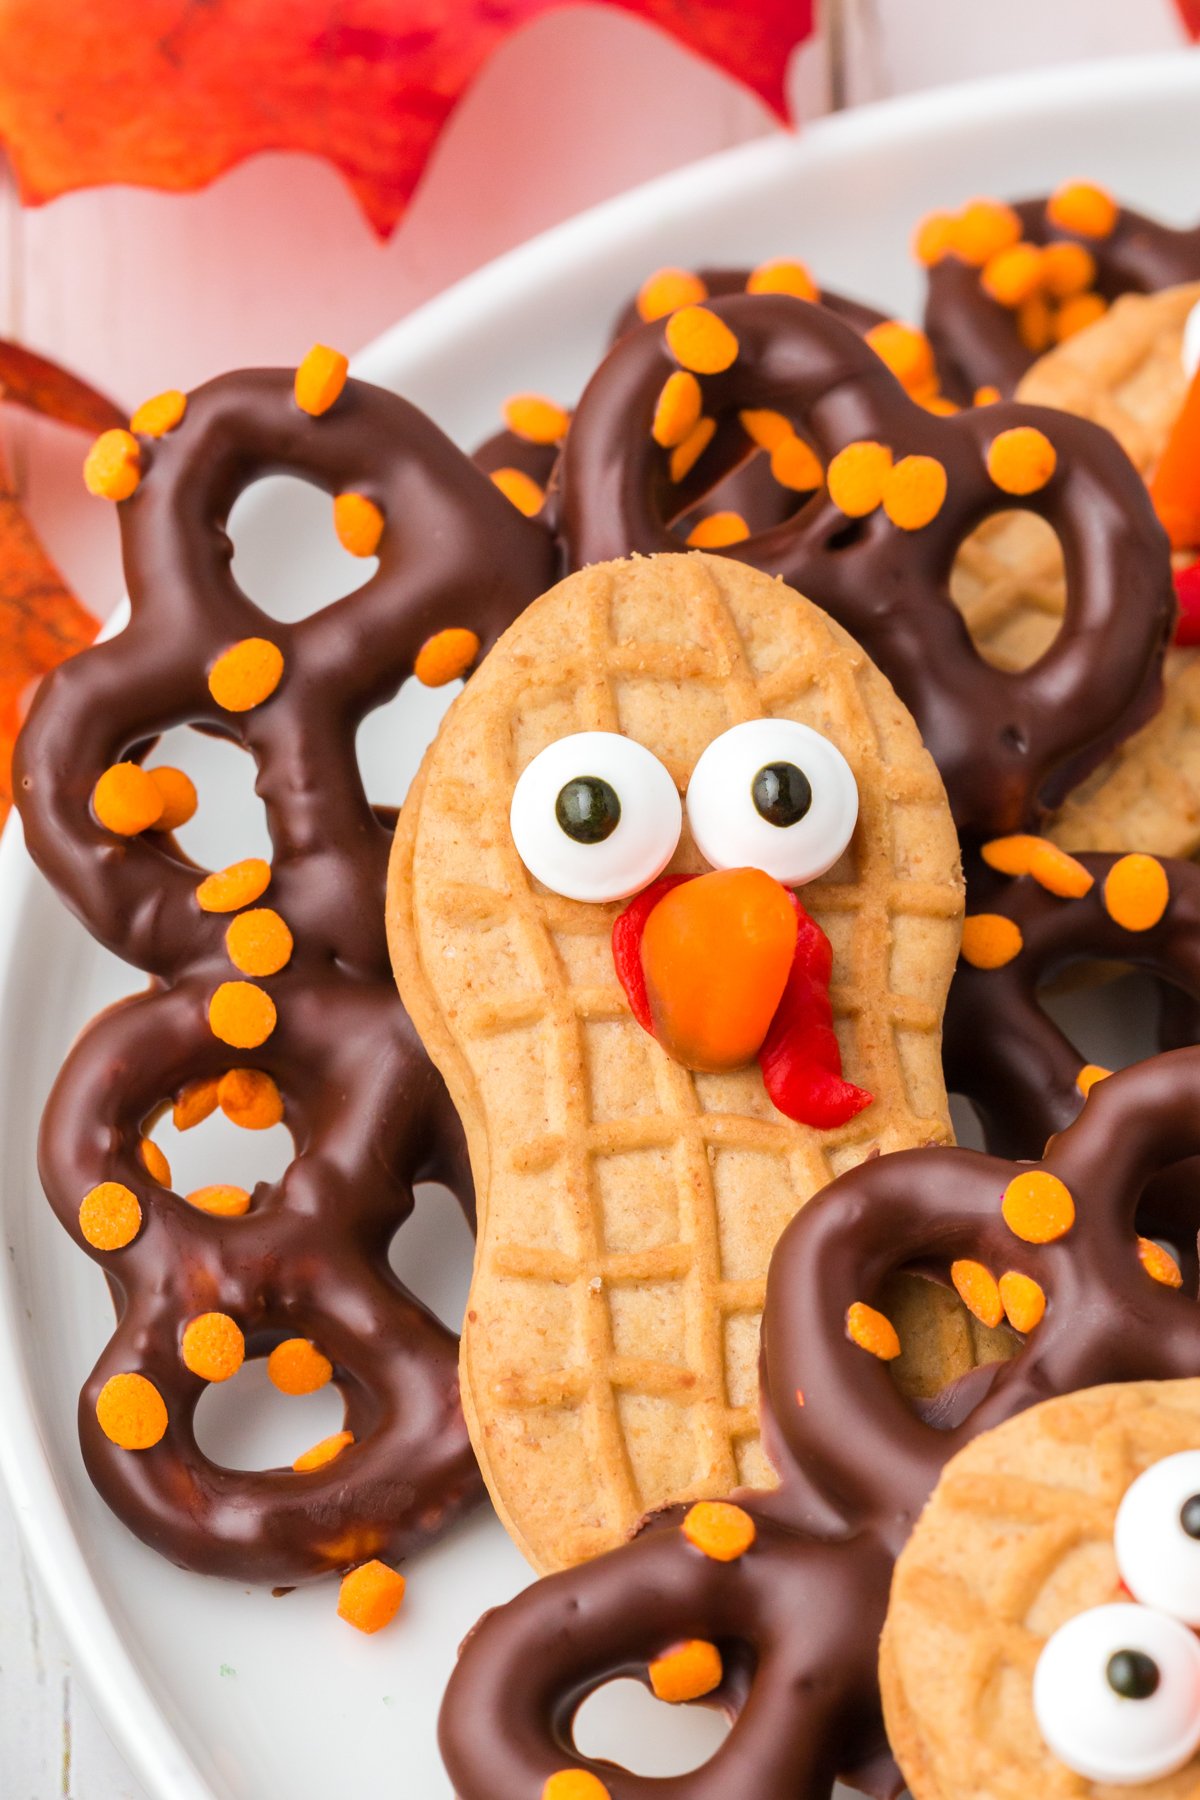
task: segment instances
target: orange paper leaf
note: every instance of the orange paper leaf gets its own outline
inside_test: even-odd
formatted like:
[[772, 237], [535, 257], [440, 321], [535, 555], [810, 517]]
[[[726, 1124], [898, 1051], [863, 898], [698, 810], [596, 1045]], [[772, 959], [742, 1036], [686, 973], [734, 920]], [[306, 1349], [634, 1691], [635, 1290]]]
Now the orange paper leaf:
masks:
[[[564, 0], [205, 0], [142, 0], [118, 13], [72, 0], [0, 0], [0, 125], [26, 202], [40, 202], [79, 187], [116, 181], [177, 191], [200, 187], [256, 151], [293, 149], [327, 157], [340, 169], [376, 230], [386, 236], [401, 217], [448, 117], [494, 50], [518, 29]], [[783, 80], [789, 54], [812, 30], [812, 0], [619, 0], [622, 9], [654, 24], [752, 89], [781, 117], [786, 113]]]
[[0, 340], [0, 401], [17, 404], [37, 413], [96, 434], [113, 427], [126, 425], [126, 417], [116, 405], [80, 379], [54, 363], [19, 345]]

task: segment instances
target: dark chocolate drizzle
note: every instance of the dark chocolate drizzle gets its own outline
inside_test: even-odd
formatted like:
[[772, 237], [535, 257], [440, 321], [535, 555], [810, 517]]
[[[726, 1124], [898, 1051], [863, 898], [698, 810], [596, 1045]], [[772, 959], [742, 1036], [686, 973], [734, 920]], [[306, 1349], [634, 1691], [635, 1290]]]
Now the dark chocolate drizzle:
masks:
[[[851, 441], [877, 438], [895, 453], [934, 456], [947, 470], [950, 491], [937, 517], [921, 531], [900, 532], [880, 509], [864, 520], [848, 520], [822, 491], [783, 524], [724, 551], [788, 582], [828, 611], [883, 669], [913, 713], [945, 781], [959, 830], [969, 837], [996, 835], [1032, 824], [1154, 710], [1161, 697], [1161, 667], [1175, 612], [1166, 540], [1140, 478], [1107, 431], [1061, 412], [1006, 403], [941, 418], [912, 401], [871, 349], [829, 310], [787, 297], [742, 295], [710, 303], [739, 340], [739, 355], [729, 371], [701, 378], [706, 413], [717, 418], [746, 407], [781, 410], [827, 462]], [[664, 454], [652, 441], [651, 423], [658, 394], [675, 365], [657, 322], [623, 338], [603, 361], [578, 404], [560, 464], [560, 523], [570, 566], [677, 548], [668, 526], [676, 504]], [[1061, 631], [1041, 658], [1021, 672], [1000, 671], [980, 657], [948, 588], [958, 546], [987, 517], [1020, 507], [1046, 518], [1061, 539], [1067, 571], [1067, 604]], [[986, 472], [986, 450], [1001, 430], [1033, 425], [1053, 442], [1057, 471], [1039, 492], [1019, 499], [997, 489]]]
[[[782, 1477], [778, 1491], [734, 1494], [757, 1523], [755, 1544], [733, 1564], [713, 1563], [682, 1537], [675, 1513], [653, 1521], [633, 1543], [581, 1568], [549, 1576], [485, 1618], [464, 1645], [443, 1706], [439, 1742], [459, 1800], [529, 1800], [559, 1768], [587, 1768], [615, 1800], [720, 1800], [743, 1792], [762, 1800], [827, 1800], [837, 1771], [873, 1793], [897, 1793], [902, 1783], [885, 1759], [875, 1654], [887, 1604], [891, 1566], [946, 1461], [972, 1437], [1044, 1398], [1111, 1381], [1179, 1377], [1200, 1371], [1200, 1310], [1191, 1296], [1153, 1281], [1138, 1260], [1136, 1214], [1141, 1191], [1167, 1165], [1200, 1151], [1200, 1049], [1158, 1056], [1098, 1084], [1081, 1113], [1050, 1145], [1042, 1166], [1065, 1182], [1077, 1201], [1076, 1223], [1065, 1237], [1041, 1247], [1016, 1238], [1002, 1219], [1001, 1200], [1009, 1180], [1030, 1166], [958, 1148], [917, 1150], [870, 1160], [837, 1180], [799, 1214], [781, 1237], [771, 1264], [763, 1329], [762, 1396], [764, 1435]], [[912, 1412], [882, 1363], [849, 1339], [845, 1318], [853, 1301], [878, 1302], [889, 1276], [902, 1266], [979, 1259], [998, 1275], [1014, 1269], [1041, 1283], [1047, 1313], [1012, 1360], [971, 1371], [937, 1409], [941, 1426]], [[693, 1636], [718, 1643], [727, 1675], [707, 1701], [731, 1715], [731, 1733], [714, 1757], [690, 1774], [657, 1781], [577, 1753], [571, 1735], [573, 1717], [586, 1695], [620, 1675], [646, 1679], [647, 1662]], [[825, 1499], [825, 1518], [814, 1518], [813, 1489]]]
[[[104, 1012], [77, 1041], [48, 1101], [39, 1142], [42, 1179], [60, 1220], [109, 1278], [119, 1322], [80, 1398], [80, 1436], [89, 1473], [110, 1505], [136, 1534], [182, 1566], [272, 1585], [291, 1585], [369, 1556], [402, 1557], [482, 1497], [457, 1395], [456, 1340], [391, 1274], [388, 1246], [411, 1211], [414, 1182], [444, 1179], [470, 1211], [471, 1183], [459, 1122], [396, 994], [384, 934], [384, 892], [392, 819], [366, 799], [354, 750], [358, 724], [399, 690], [423, 641], [442, 627], [470, 625], [486, 648], [553, 576], [553, 547], [423, 415], [393, 394], [351, 380], [329, 413], [314, 419], [296, 408], [289, 370], [226, 375], [191, 394], [183, 422], [162, 440], [142, 439], [143, 480], [119, 510], [132, 616], [124, 632], [67, 663], [42, 685], [17, 749], [15, 790], [32, 856], [95, 938], [153, 976], [150, 991]], [[296, 940], [288, 967], [261, 983], [277, 1003], [278, 1026], [260, 1049], [241, 1054], [216, 1039], [207, 1025], [207, 998], [236, 973], [222, 948], [229, 917], [201, 912], [194, 894], [202, 873], [164, 833], [118, 840], [92, 816], [89, 797], [102, 770], [123, 757], [144, 758], [161, 732], [184, 723], [221, 734], [253, 754], [274, 851], [265, 903], [281, 912]], [[227, 1470], [198, 1450], [192, 1418], [204, 1384], [185, 1369], [178, 1346], [188, 1319], [211, 1309], [231, 1314], [256, 1357], [288, 1335], [310, 1336], [332, 1361], [355, 1443], [316, 1472]], [[357, 591], [292, 625], [263, 614], [235, 584], [226, 522], [236, 497], [260, 476], [280, 472], [371, 498], [386, 516], [378, 569]], [[163, 1104], [193, 1080], [244, 1065], [267, 1071], [280, 1087], [296, 1154], [280, 1182], [259, 1185], [245, 1217], [219, 1220], [151, 1181], [139, 1155], [140, 1137]], [[100, 1386], [116, 1371], [145, 1373], [167, 1401], [169, 1431], [153, 1450], [124, 1452], [100, 1432], [94, 1409]], [[284, 677], [269, 700], [242, 715], [221, 711], [207, 690], [206, 671], [225, 648], [246, 636], [266, 636], [283, 650]], [[82, 1241], [77, 1216], [84, 1194], [101, 1181], [122, 1181], [139, 1197], [144, 1223], [131, 1245], [105, 1255]]]

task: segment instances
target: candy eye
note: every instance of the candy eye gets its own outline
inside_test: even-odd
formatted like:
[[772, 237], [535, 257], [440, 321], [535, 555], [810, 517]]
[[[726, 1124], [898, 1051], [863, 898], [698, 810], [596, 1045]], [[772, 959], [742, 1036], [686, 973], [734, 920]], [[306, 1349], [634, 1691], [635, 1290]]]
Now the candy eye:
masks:
[[1184, 1766], [1200, 1746], [1200, 1641], [1179, 1621], [1145, 1607], [1119, 1603], [1101, 1606], [1072, 1618], [1048, 1640], [1038, 1660], [1033, 1681], [1033, 1706], [1042, 1737], [1055, 1757], [1076, 1773], [1094, 1782], [1125, 1786], [1153, 1781]]
[[529, 763], [516, 783], [509, 812], [512, 835], [521, 860], [536, 879], [564, 897], [593, 903], [615, 900], [634, 895], [662, 872], [675, 850], [681, 832], [682, 810], [676, 786], [662, 763], [642, 745], [617, 733], [583, 732], [552, 742]]
[[1182, 360], [1184, 372], [1190, 382], [1200, 370], [1200, 301], [1192, 307], [1185, 323], [1182, 346]]
[[1114, 1532], [1114, 1542], [1121, 1578], [1137, 1600], [1200, 1628], [1200, 1451], [1185, 1451], [1158, 1461], [1145, 1470], [1128, 1488], [1118, 1510]]
[[809, 727], [789, 720], [767, 718], [736, 725], [709, 744], [697, 762], [687, 791], [687, 812], [694, 840], [704, 857], [716, 869], [753, 865], [790, 887], [815, 879], [835, 863], [851, 839], [858, 813], [858, 787], [849, 765], [834, 744]]

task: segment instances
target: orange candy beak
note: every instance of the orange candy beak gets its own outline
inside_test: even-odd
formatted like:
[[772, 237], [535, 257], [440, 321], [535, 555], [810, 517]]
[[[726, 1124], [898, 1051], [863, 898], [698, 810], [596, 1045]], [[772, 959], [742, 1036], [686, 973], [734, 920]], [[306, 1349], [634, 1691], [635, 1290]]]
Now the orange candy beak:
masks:
[[655, 1034], [671, 1056], [690, 1070], [716, 1072], [736, 1068], [754, 1061], [784, 993], [796, 948], [797, 916], [788, 892], [772, 877], [754, 868], [711, 872], [672, 889], [653, 907], [642, 937], [641, 958]]

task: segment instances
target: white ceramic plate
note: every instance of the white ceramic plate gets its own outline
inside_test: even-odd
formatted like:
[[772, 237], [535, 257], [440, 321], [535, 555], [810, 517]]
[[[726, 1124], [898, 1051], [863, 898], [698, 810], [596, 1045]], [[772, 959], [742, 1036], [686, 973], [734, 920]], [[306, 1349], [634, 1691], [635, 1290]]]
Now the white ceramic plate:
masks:
[[[74, 1424], [77, 1391], [111, 1325], [102, 1280], [62, 1235], [41, 1195], [34, 1162], [35, 1121], [70, 1038], [99, 1005], [138, 985], [135, 975], [95, 948], [47, 891], [11, 827], [0, 846], [0, 1206], [7, 1257], [0, 1259], [0, 1461], [25, 1536], [104, 1719], [138, 1777], [158, 1800], [302, 1800], [349, 1792], [358, 1800], [444, 1800], [449, 1791], [433, 1739], [437, 1704], [459, 1640], [480, 1612], [520, 1587], [525, 1569], [496, 1524], [483, 1514], [412, 1565], [402, 1621], [377, 1640], [363, 1639], [334, 1620], [331, 1584], [281, 1599], [177, 1572], [125, 1534], [93, 1493], [80, 1465]], [[488, 432], [505, 393], [531, 386], [571, 399], [593, 362], [617, 305], [650, 269], [667, 261], [751, 262], [773, 254], [802, 254], [827, 283], [910, 315], [918, 298], [906, 242], [917, 213], [980, 192], [1023, 193], [1087, 174], [1153, 211], [1184, 221], [1200, 207], [1192, 148], [1200, 99], [1200, 56], [1180, 55], [975, 85], [865, 110], [728, 154], [633, 193], [561, 228], [486, 269], [398, 326], [359, 358], [357, 372], [409, 395], [466, 445]], [[332, 542], [327, 505], [294, 484], [266, 484], [238, 512], [239, 574], [252, 593], [281, 612], [308, 611], [359, 576]], [[231, 1458], [279, 1462], [331, 1428], [331, 1394], [277, 1404], [252, 1370], [212, 1396], [211, 1443]], [[714, 1721], [657, 1707], [629, 1683], [593, 1701], [583, 1742], [617, 1755], [635, 1744], [645, 1772], [666, 1773], [700, 1760], [714, 1741]], [[222, 863], [262, 843], [262, 822], [236, 751], [197, 739], [185, 760], [201, 782], [202, 810], [189, 835], [195, 855]], [[449, 1317], [462, 1303], [471, 1251], [451, 1208], [433, 1196], [405, 1234], [407, 1275]], [[398, 800], [436, 718], [432, 697], [391, 710], [362, 739], [372, 797]], [[221, 1176], [251, 1182], [283, 1157], [278, 1142], [256, 1140], [248, 1167], [246, 1136], [209, 1126], [169, 1148], [179, 1186]], [[1087, 1053], [1108, 1064], [1139, 1054], [1148, 1042], [1140, 995], [1118, 987], [1103, 1004], [1086, 1004]]]

